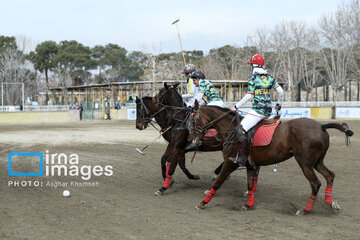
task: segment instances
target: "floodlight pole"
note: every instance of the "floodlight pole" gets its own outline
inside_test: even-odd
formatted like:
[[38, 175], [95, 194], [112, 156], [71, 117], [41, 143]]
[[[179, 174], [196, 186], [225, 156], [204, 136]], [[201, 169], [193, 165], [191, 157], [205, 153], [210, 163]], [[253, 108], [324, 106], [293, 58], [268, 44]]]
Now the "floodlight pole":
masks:
[[182, 53], [184, 64], [185, 67], [186, 63], [186, 62], [183, 49], [181, 40], [179, 31], [177, 23], [181, 20], [179, 19], [175, 20], [172, 24], [173, 26], [175, 23], [178, 35], [178, 37]]

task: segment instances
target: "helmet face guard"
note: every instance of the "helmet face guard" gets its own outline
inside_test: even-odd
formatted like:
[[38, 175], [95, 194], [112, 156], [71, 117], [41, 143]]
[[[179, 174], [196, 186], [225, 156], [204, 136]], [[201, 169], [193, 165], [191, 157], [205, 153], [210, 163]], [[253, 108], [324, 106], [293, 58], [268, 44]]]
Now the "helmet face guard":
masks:
[[253, 55], [250, 60], [249, 62], [248, 60], [248, 64], [256, 64], [260, 66], [263, 66], [265, 62], [264, 58], [262, 55], [258, 54], [255, 54], [257, 55]]

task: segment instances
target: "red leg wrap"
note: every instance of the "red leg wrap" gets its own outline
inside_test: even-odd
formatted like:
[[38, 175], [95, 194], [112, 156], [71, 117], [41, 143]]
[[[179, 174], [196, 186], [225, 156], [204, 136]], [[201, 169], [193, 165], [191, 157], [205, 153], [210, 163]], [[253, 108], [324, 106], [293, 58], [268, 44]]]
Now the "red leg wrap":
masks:
[[204, 199], [203, 202], [207, 203], [212, 199], [216, 192], [212, 187], [209, 192]]
[[310, 212], [312, 209], [315, 203], [315, 199], [316, 199], [315, 197], [311, 195], [309, 198], [308, 202], [304, 209], [306, 212]]
[[258, 177], [254, 177], [253, 193], [254, 192], [255, 193], [257, 187]]
[[163, 184], [163, 187], [167, 189], [168, 188], [171, 181], [171, 176], [167, 175], [167, 178], [166, 176], [165, 180]]
[[254, 191], [248, 191], [248, 201], [247, 206], [250, 208], [252, 208], [254, 205], [255, 204]]
[[325, 194], [325, 200], [327, 204], [331, 205], [332, 203], [332, 187], [326, 187]]

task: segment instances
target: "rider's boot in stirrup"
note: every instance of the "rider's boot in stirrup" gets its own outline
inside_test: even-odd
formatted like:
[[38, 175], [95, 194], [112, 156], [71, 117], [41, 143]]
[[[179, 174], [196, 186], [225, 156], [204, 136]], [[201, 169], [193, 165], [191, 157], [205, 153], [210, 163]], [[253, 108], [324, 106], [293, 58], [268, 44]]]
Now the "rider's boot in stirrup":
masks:
[[197, 148], [202, 145], [202, 143], [199, 138], [200, 137], [196, 136], [191, 144], [186, 147], [185, 149], [187, 150], [191, 150]]
[[241, 166], [245, 167], [248, 161], [249, 153], [248, 141], [247, 138], [246, 133], [242, 127], [243, 126], [239, 125], [239, 129], [237, 131], [237, 138], [239, 146], [238, 149], [237, 156], [235, 157], [230, 157], [229, 160]]

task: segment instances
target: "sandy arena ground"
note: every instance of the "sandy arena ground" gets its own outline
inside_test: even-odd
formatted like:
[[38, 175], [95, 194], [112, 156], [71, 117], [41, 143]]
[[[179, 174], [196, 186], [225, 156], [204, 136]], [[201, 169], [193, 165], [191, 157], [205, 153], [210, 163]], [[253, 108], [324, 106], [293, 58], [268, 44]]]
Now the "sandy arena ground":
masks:
[[[279, 165], [278, 172], [274, 173], [271, 166], [261, 168], [256, 196], [256, 209], [242, 212], [241, 205], [248, 201], [243, 195], [246, 190], [246, 171], [236, 171], [217, 193], [206, 209], [200, 212], [194, 208], [204, 197], [203, 193], [212, 183], [213, 171], [222, 160], [222, 153], [198, 153], [194, 162], [190, 164], [191, 154], [187, 155], [187, 168], [194, 174], [199, 174], [201, 179], [197, 181], [188, 180], [179, 167], [174, 174], [175, 184], [162, 196], [155, 196], [154, 192], [162, 186], [160, 166], [160, 158], [166, 146], [162, 139], [146, 150], [146, 155], [142, 156], [135, 151], [136, 147], [142, 147], [159, 134], [153, 130], [137, 131], [133, 121], [100, 121], [62, 124], [46, 124], [0, 125], [0, 239], [327, 239], [360, 239], [360, 193], [358, 185], [360, 181], [360, 121], [347, 121], [350, 127], [355, 133], [350, 147], [345, 146], [343, 133], [330, 129], [331, 143], [325, 162], [329, 169], [336, 173], [333, 195], [342, 208], [339, 212], [331, 210], [324, 202], [325, 179], [318, 173], [322, 185], [313, 212], [304, 216], [295, 216], [296, 210], [305, 206], [311, 192], [309, 184], [295, 160], [291, 159]], [[44, 185], [59, 182], [84, 182], [80, 177], [50, 176], [31, 177], [27, 176], [8, 176], [8, 153], [16, 150], [22, 152], [65, 153], [69, 155], [75, 152], [79, 157], [79, 165], [113, 165], [113, 176], [94, 176], [88, 181], [99, 185], [94, 187], [53, 187]], [[9, 186], [10, 181], [37, 181], [44, 186]], [[36, 165], [32, 160], [15, 166], [19, 169], [32, 170]], [[66, 188], [72, 193], [68, 199], [61, 195]]]

